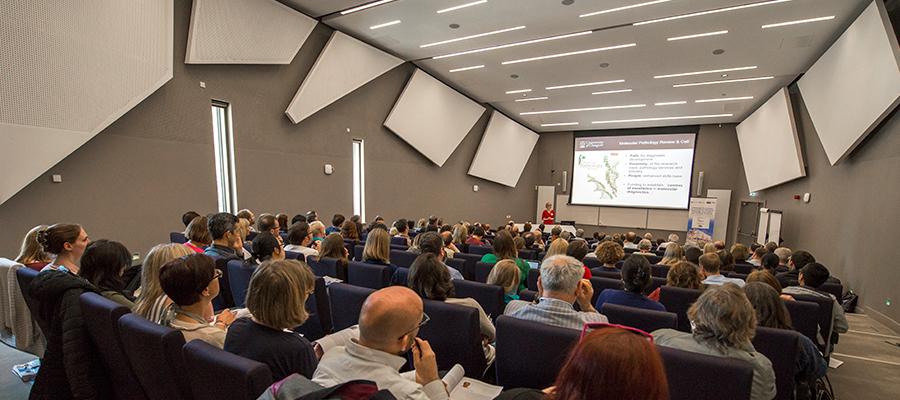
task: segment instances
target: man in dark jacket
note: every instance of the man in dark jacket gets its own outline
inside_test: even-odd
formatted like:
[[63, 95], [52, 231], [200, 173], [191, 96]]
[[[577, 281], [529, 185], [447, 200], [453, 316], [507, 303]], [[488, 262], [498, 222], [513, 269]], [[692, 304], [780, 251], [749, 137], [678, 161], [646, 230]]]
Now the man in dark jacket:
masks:
[[92, 284], [76, 275], [66, 272], [50, 270], [38, 274], [28, 288], [28, 292], [37, 304], [36, 316], [47, 341], [47, 349], [30, 393], [30, 399], [100, 399], [111, 398], [112, 394], [103, 364], [95, 347], [91, 341], [82, 317], [79, 296], [85, 292], [99, 292]]

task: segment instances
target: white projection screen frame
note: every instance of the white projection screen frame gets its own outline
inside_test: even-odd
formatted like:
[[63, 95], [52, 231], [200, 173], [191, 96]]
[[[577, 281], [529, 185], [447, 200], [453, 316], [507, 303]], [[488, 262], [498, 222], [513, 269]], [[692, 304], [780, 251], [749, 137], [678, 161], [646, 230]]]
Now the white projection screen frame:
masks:
[[625, 131], [591, 134], [576, 134], [573, 145], [573, 163], [569, 203], [573, 205], [654, 209], [687, 210], [691, 193], [694, 160], [696, 145], [697, 127], [679, 127], [641, 130], [641, 134]]
[[769, 188], [806, 175], [801, 153], [801, 149], [795, 120], [787, 88], [782, 88], [736, 127], [737, 137], [748, 184], [749, 190], [753, 192]]
[[[474, 158], [467, 174], [511, 187], [515, 187], [526, 165], [539, 138], [538, 134], [510, 119], [498, 111], [493, 111]], [[498, 154], [506, 154], [504, 158], [497, 157]]]

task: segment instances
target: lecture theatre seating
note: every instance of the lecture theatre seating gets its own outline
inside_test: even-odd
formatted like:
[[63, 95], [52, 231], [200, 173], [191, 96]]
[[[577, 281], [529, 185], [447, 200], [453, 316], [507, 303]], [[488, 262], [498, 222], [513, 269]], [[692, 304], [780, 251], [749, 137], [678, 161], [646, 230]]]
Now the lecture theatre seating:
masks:
[[80, 295], [80, 302], [84, 323], [91, 339], [100, 355], [109, 377], [115, 396], [120, 399], [135, 399], [139, 400], [147, 398], [125, 354], [120, 338], [118, 321], [121, 316], [131, 313], [128, 308], [104, 297], [96, 293], [88, 292]]
[[502, 314], [505, 308], [503, 287], [477, 282], [462, 280], [453, 280], [454, 290], [454, 297], [459, 298], [471, 298], [477, 301], [487, 315], [493, 319]]
[[475, 263], [475, 281], [479, 282], [484, 283], [486, 282], [491, 270], [493, 269], [494, 263], [488, 263], [479, 261]]
[[657, 277], [666, 278], [670, 267], [669, 265], [659, 264], [652, 264], [651, 267], [651, 276]]
[[293, 330], [304, 335], [308, 340], [313, 341], [333, 332], [333, 327], [331, 309], [331, 304], [325, 282], [323, 277], [316, 277], [315, 281], [313, 294], [308, 297], [305, 305], [309, 315], [309, 317], [305, 323]]
[[186, 365], [191, 365], [183, 373], [188, 379], [194, 400], [213, 400], [224, 399], [251, 400], [255, 399], [267, 389], [273, 382], [272, 373], [267, 365], [225, 351], [200, 340], [193, 340], [183, 346], [183, 355]]
[[591, 277], [590, 282], [594, 291], [591, 301], [592, 304], [595, 304], [598, 296], [603, 290], [608, 289], [620, 290], [624, 289], [624, 285], [621, 279], [617, 280], [613, 279], [598, 277]]
[[187, 242], [187, 239], [183, 232], [170, 232], [170, 236], [169, 234], [171, 244], [172, 243], [180, 243], [182, 244]]
[[621, 272], [616, 270], [610, 270], [606, 269], [602, 268], [592, 268], [591, 271], [592, 276], [605, 278], [612, 279], [621, 279]]
[[552, 386], [558, 372], [561, 368], [570, 349], [578, 340], [581, 333], [577, 330], [551, 326], [535, 322], [522, 320], [507, 316], [499, 316], [496, 321], [496, 330], [497, 334], [495, 363], [497, 384], [509, 388], [519, 387], [541, 389]]
[[348, 268], [348, 278], [347, 282], [352, 285], [374, 289], [380, 289], [390, 285], [392, 274], [390, 266], [362, 263], [364, 262], [351, 261]]
[[691, 332], [690, 323], [687, 317], [687, 311], [691, 305], [695, 302], [702, 292], [700, 290], [681, 288], [669, 286], [662, 286], [660, 292], [660, 301], [666, 308], [668, 312], [676, 313], [678, 318], [678, 330], [685, 332]]
[[482, 346], [478, 311], [473, 308], [432, 300], [424, 299], [424, 312], [430, 316], [430, 322], [419, 329], [419, 337], [428, 341], [435, 353], [440, 355], [437, 360], [439, 370], [449, 370], [455, 364], [459, 364], [466, 370], [466, 376], [480, 378], [487, 366]]
[[821, 352], [827, 357], [830, 355], [832, 342], [831, 338], [833, 331], [833, 314], [834, 301], [830, 299], [826, 299], [814, 296], [800, 295], [793, 295], [796, 300], [815, 303], [819, 306], [817, 316], [819, 331], [821, 338], [815, 341]]
[[307, 263], [310, 267], [316, 276], [328, 276], [336, 278], [340, 277], [338, 265], [338, 260], [333, 258], [326, 258], [316, 259], [311, 257]]
[[328, 286], [328, 294], [331, 301], [332, 319], [334, 330], [338, 331], [357, 324], [362, 306], [366, 298], [375, 291], [374, 289], [364, 288], [342, 283], [334, 283]]
[[797, 374], [796, 361], [799, 357], [801, 333], [790, 330], [784, 330], [761, 327], [757, 327], [755, 336], [753, 340], [753, 345], [756, 350], [764, 355], [771, 361], [776, 379], [777, 400], [790, 400], [794, 398], [795, 378]]
[[488, 246], [470, 245], [468, 249], [468, 253], [480, 256], [491, 253], [493, 252], [493, 248], [492, 246]]
[[192, 399], [190, 385], [184, 372], [186, 368], [182, 352], [185, 341], [181, 332], [154, 323], [134, 314], [129, 313], [121, 317], [118, 321], [120, 336], [124, 351], [135, 374], [148, 399], [153, 400], [182, 399]]
[[445, 260], [445, 264], [452, 268], [453, 268], [460, 272], [466, 280], [474, 280], [474, 270], [468, 268], [471, 266], [474, 267], [474, 264], [469, 264], [466, 260], [458, 258], [450, 258]]
[[810, 339], [815, 343], [819, 342], [818, 336], [819, 328], [819, 307], [818, 303], [798, 300], [796, 301], [783, 301], [790, 315], [791, 321], [794, 329]]
[[[466, 279], [475, 280], [476, 263], [481, 261], [482, 256], [474, 254], [467, 253], [456, 253], [452, 259], [461, 259], [465, 261], [465, 265], [464, 269], [460, 271]], [[470, 275], [466, 275], [467, 271]]]
[[608, 303], [604, 303], [602, 307], [599, 311], [607, 317], [610, 323], [623, 325], [637, 328], [649, 333], [659, 329], [668, 328], [677, 329], [677, 315], [670, 312], [663, 312], [643, 309]]
[[246, 294], [249, 287], [249, 283], [256, 266], [246, 264], [241, 260], [232, 260], [227, 262], [227, 270], [228, 270], [230, 290], [236, 306], [241, 307], [245, 307]]
[[[713, 356], [689, 352], [661, 346], [656, 346], [662, 357], [668, 380], [670, 400], [692, 400], [749, 399], [752, 384], [753, 372], [752, 366], [746, 361]], [[710, 376], [696, 371], [715, 371], [715, 384], [710, 384]]]
[[418, 256], [419, 255], [411, 252], [397, 250], [390, 250], [390, 257], [391, 263], [399, 267], [409, 268]]

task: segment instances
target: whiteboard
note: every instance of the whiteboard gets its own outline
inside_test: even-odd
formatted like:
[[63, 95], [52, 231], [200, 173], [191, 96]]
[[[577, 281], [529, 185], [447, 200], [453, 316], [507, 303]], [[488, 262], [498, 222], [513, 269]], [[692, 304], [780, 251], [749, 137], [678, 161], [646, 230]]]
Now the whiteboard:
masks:
[[[646, 228], [653, 229], [676, 231], [683, 231], [687, 229], [688, 211], [686, 210], [674, 210], [648, 209], [647, 224]], [[716, 221], [716, 228], [718, 225], [718, 221]]]
[[556, 222], [567, 220], [574, 220], [577, 224], [598, 225], [598, 208], [589, 206], [575, 206], [567, 204], [568, 196], [564, 195], [558, 195], [556, 202]]
[[726, 237], [728, 226], [728, 221], [729, 217], [732, 191], [727, 189], [707, 189], [707, 197], [716, 198], [717, 200], [713, 237], [713, 240], [717, 240], [726, 241]]
[[766, 244], [767, 242], [766, 240], [768, 232], [769, 216], [769, 211], [761, 208], [759, 218], [759, 224], [757, 230], [757, 238], [756, 242], [760, 244]]
[[781, 226], [782, 224], [782, 212], [769, 212], [768, 236], [767, 239], [768, 242], [772, 242], [779, 243]]

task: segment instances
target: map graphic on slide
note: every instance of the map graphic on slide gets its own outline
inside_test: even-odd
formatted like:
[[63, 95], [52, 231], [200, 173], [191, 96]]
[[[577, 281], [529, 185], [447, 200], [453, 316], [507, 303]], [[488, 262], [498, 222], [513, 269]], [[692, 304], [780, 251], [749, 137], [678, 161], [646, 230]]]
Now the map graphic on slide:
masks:
[[588, 172], [588, 181], [596, 185], [594, 192], [600, 192], [605, 198], [614, 199], [617, 197], [618, 188], [617, 187], [617, 180], [619, 175], [616, 169], [618, 165], [618, 162], [610, 163], [608, 156], [604, 156], [603, 163], [603, 175], [605, 180], [605, 184], [590, 174]]

